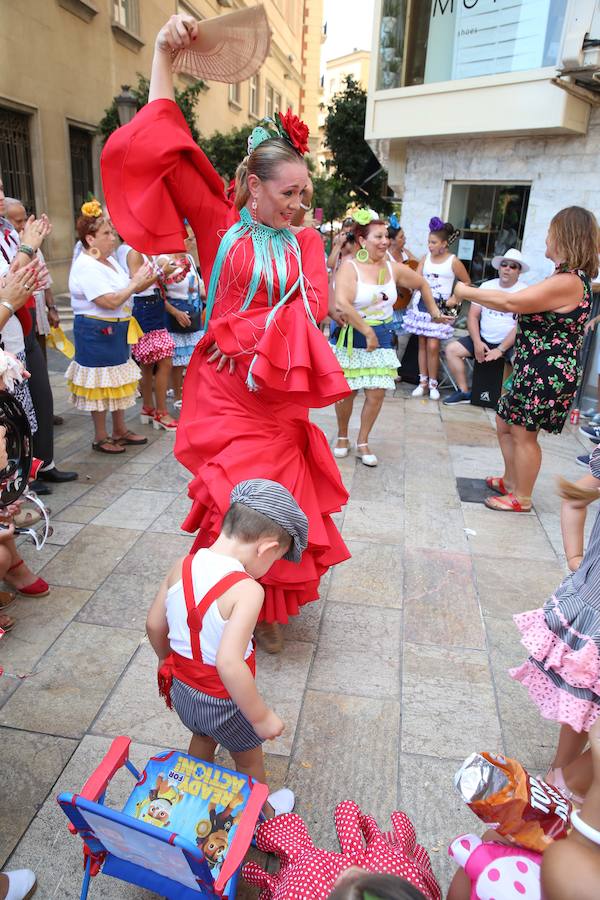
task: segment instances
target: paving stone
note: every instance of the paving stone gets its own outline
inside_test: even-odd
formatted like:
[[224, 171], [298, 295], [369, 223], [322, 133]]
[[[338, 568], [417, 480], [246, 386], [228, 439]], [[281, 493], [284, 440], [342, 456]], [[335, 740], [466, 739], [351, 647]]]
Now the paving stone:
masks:
[[266, 704], [276, 712], [285, 724], [285, 729], [282, 735], [276, 739], [265, 743], [264, 748], [272, 755], [290, 756], [292, 749], [314, 649], [310, 643], [287, 640], [287, 634], [283, 652], [277, 655], [271, 655], [259, 651], [257, 661], [257, 687]]
[[51, 485], [52, 495], [43, 498], [48, 502], [54, 516], [66, 507], [80, 498], [87, 495], [87, 493], [90, 489], [90, 482], [82, 481], [69, 482]]
[[176, 497], [176, 493], [165, 491], [137, 489], [132, 489], [127, 491], [110, 505], [92, 521], [96, 525], [118, 527], [131, 527], [141, 530], [147, 529], [161, 512], [165, 510]]
[[296, 810], [306, 823], [314, 843], [318, 846], [339, 851], [333, 820], [335, 805], [345, 799], [354, 799], [365, 813], [373, 814], [383, 826], [397, 803], [396, 787], [397, 783], [398, 735], [400, 712], [398, 701], [307, 691], [304, 703], [288, 777], [288, 784], [296, 793], [297, 801]]
[[83, 524], [88, 524], [94, 517], [98, 515], [98, 508], [75, 503], [65, 508], [56, 516], [52, 515], [52, 520], [53, 526], [57, 521]]
[[404, 639], [415, 643], [443, 645], [449, 647], [464, 647], [484, 650], [486, 645], [479, 606], [474, 588], [471, 559], [470, 555], [431, 550], [415, 550], [406, 551], [405, 571]]
[[319, 643], [309, 680], [310, 689], [373, 697], [398, 698], [400, 686], [400, 612], [396, 610], [336, 603], [326, 607], [323, 617]]
[[402, 607], [403, 585], [403, 572], [402, 549], [399, 545], [353, 541], [348, 541], [347, 545], [352, 555], [350, 559], [334, 568], [327, 597], [328, 601], [361, 605], [389, 607], [398, 609]]
[[407, 753], [419, 753], [426, 747], [428, 755], [464, 759], [477, 747], [503, 750], [501, 736], [487, 654], [481, 651], [462, 649], [457, 650], [431, 646], [417, 645], [405, 642], [403, 653], [402, 712], [401, 750]]
[[484, 478], [491, 475], [501, 475], [504, 470], [503, 460], [499, 447], [475, 447], [463, 444], [449, 445], [449, 450], [455, 477]]
[[543, 719], [537, 707], [529, 698], [527, 688], [510, 677], [509, 669], [521, 665], [527, 658], [527, 652], [520, 642], [520, 634], [510, 618], [486, 616], [484, 619], [505, 747], [505, 753], [517, 759], [527, 768], [536, 773], [545, 772], [553, 758], [558, 739], [559, 727], [556, 723]]
[[132, 482], [137, 482], [138, 478], [129, 474], [116, 470], [111, 477], [105, 479], [91, 488], [88, 487], [88, 491], [85, 496], [85, 505], [90, 506], [95, 506], [101, 510], [105, 509], [132, 487]]
[[[28, 567], [34, 574], [38, 574], [60, 551], [60, 545], [47, 543], [38, 551], [29, 538], [23, 537], [16, 540], [16, 544], [19, 554], [26, 563]], [[6, 590], [11, 588], [5, 583]]]
[[[56, 801], [56, 796], [63, 791], [77, 792], [104, 757], [111, 743], [109, 739], [86, 735], [73, 755], [10, 859], [10, 868], [31, 868], [36, 872], [38, 879], [37, 895], [41, 898], [60, 898], [64, 900], [79, 900], [82, 878], [82, 840], [68, 831], [68, 820]], [[156, 900], [157, 895], [108, 876], [99, 875], [92, 883], [89, 895], [98, 900]], [[127, 770], [121, 769], [112, 780], [107, 796], [107, 805], [121, 809], [134, 786], [134, 780]], [[130, 759], [140, 769], [156, 751], [165, 748], [131, 744]]]
[[446, 420], [445, 425], [446, 436], [449, 445], [456, 444], [477, 447], [489, 447], [498, 448], [498, 442], [496, 430], [486, 422], [472, 421], [466, 428], [464, 421], [458, 422]]
[[189, 553], [194, 539], [194, 535], [188, 535], [184, 533], [180, 535], [145, 533], [115, 567], [115, 571], [120, 574], [128, 573], [152, 580], [153, 584], [157, 587], [165, 576], [176, 559], [183, 557]]
[[190, 733], [181, 722], [176, 712], [167, 708], [165, 701], [158, 695], [157, 678], [157, 658], [149, 644], [146, 640], [139, 648], [94, 722], [91, 731], [96, 734], [114, 737], [120, 734], [126, 734], [133, 739], [153, 743], [163, 747], [187, 747], [190, 739]]
[[508, 616], [541, 606], [562, 581], [565, 573], [558, 561], [540, 561], [533, 559], [522, 560], [512, 558], [508, 562], [505, 557], [493, 556], [472, 556], [473, 566], [476, 579], [476, 585], [483, 613], [495, 616]]
[[185, 534], [181, 529], [181, 525], [189, 513], [191, 506], [191, 501], [185, 493], [177, 496], [170, 504], [155, 520], [150, 526], [149, 531], [154, 532], [177, 534]]
[[22, 682], [0, 710], [0, 725], [69, 737], [82, 737], [100, 706], [104, 701], [139, 644], [139, 636], [130, 630], [71, 622], [36, 666], [36, 675]]
[[5, 728], [0, 728], [0, 742], [2, 749], [2, 778], [0, 782], [0, 820], [2, 824], [0, 831], [0, 867], [4, 869], [4, 863], [44, 802], [49, 792], [77, 746], [77, 741]]
[[[385, 458], [385, 465], [379, 465], [374, 468], [369, 468], [361, 463], [356, 465], [351, 491], [353, 501], [376, 501], [391, 504], [401, 510], [404, 493], [404, 484], [401, 470], [399, 474], [397, 467], [390, 464], [389, 459]], [[382, 451], [373, 445], [380, 461], [383, 461]]]
[[467, 544], [464, 530], [465, 524], [455, 486], [453, 496], [448, 496], [425, 492], [407, 492], [405, 499], [405, 545], [407, 549], [424, 548], [422, 549], [434, 548], [448, 551], [467, 552]]
[[47, 539], [49, 544], [55, 544], [61, 546], [66, 546], [74, 536], [78, 534], [83, 527], [83, 524], [65, 522], [60, 520], [52, 522], [52, 532]]
[[476, 533], [468, 536], [470, 551], [474, 556], [483, 555], [488, 556], [500, 552], [508, 558], [521, 558], [556, 561], [556, 554], [535, 514], [518, 514], [498, 512], [473, 504], [463, 504], [463, 511], [465, 526]]
[[433, 870], [441, 886], [444, 898], [457, 867], [448, 856], [447, 849], [451, 841], [462, 833], [482, 833], [483, 827], [459, 796], [454, 787], [453, 778], [463, 759], [440, 759], [425, 755], [413, 755], [401, 753], [399, 759], [399, 795], [398, 808], [407, 814], [415, 826], [417, 839], [429, 852]]
[[49, 583], [83, 588], [96, 589], [123, 558], [129, 549], [140, 537], [141, 532], [123, 528], [104, 527], [91, 524], [84, 527], [70, 542], [67, 546], [58, 553], [42, 571], [42, 575]]
[[324, 607], [324, 598], [327, 597], [328, 579], [321, 579], [321, 586], [320, 591], [321, 599], [309, 603], [301, 607], [299, 615], [291, 617], [289, 621], [284, 627], [284, 637], [285, 641], [304, 641], [316, 644], [318, 640], [319, 631], [321, 619]]
[[147, 613], [156, 594], [159, 582], [141, 578], [136, 574], [110, 574], [78, 613], [76, 620], [100, 625], [113, 624], [123, 628], [131, 628], [137, 631], [140, 635], [144, 633]]
[[191, 477], [190, 473], [177, 461], [173, 455], [169, 455], [161, 460], [158, 464], [153, 467], [149, 473], [140, 477], [136, 484], [137, 487], [146, 490], [152, 490], [171, 491], [178, 493], [186, 489]]
[[[38, 598], [18, 597], [8, 611], [17, 623], [13, 631], [6, 635], [2, 642], [0, 653], [5, 674], [0, 680], [0, 704], [17, 688], [20, 682], [6, 674], [23, 675], [32, 672], [37, 666], [42, 656], [51, 646], [89, 598], [91, 592], [70, 588], [52, 588], [49, 596]], [[35, 682], [39, 676], [33, 675], [31, 681]]]
[[403, 522], [402, 509], [392, 502], [385, 504], [375, 501], [358, 501], [350, 500], [345, 509], [343, 536], [345, 540], [350, 540], [382, 542], [389, 544], [398, 544], [402, 542], [403, 536]]

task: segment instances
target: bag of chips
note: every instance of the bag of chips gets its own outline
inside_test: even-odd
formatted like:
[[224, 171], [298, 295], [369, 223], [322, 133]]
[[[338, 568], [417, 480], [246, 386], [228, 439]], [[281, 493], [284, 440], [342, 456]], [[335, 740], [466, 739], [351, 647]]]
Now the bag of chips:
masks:
[[466, 759], [455, 776], [455, 786], [459, 793], [475, 814], [490, 827], [516, 844], [531, 850], [543, 852], [552, 842], [566, 837], [570, 826], [571, 803], [558, 789], [531, 775], [515, 760], [497, 754], [487, 753], [474, 753]]

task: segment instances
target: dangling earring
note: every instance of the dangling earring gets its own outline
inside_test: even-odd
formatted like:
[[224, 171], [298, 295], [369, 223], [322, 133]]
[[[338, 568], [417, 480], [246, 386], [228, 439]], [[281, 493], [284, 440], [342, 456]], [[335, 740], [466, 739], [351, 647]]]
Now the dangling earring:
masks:
[[254, 222], [257, 222], [257, 208], [258, 206], [256, 198], [253, 198], [251, 206], [251, 212], [252, 218]]
[[366, 248], [362, 247], [356, 254], [356, 260], [361, 263], [367, 263], [369, 260], [369, 254]]
[[101, 254], [100, 250], [96, 247], [93, 247], [88, 249], [89, 254], [96, 260], [100, 258]]

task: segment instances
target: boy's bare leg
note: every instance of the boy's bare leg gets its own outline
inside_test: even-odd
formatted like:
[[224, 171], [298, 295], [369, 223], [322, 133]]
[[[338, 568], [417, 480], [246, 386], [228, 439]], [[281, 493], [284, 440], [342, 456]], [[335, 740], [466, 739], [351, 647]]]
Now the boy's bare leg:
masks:
[[[262, 749], [262, 745], [247, 751], [237, 752], [230, 751], [232, 757], [237, 771], [248, 776], [253, 778], [260, 783], [267, 784], [266, 774], [264, 764], [264, 755]], [[268, 818], [274, 817], [274, 811], [270, 803], [266, 802], [263, 807], [263, 813]]]
[[189, 755], [196, 757], [207, 762], [214, 762], [215, 752], [218, 743], [211, 737], [193, 734], [188, 751]]

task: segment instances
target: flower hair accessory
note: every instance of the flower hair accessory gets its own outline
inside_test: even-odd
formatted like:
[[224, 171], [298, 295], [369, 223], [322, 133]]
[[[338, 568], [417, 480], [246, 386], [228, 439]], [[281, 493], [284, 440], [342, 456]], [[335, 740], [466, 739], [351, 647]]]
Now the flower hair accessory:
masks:
[[248, 139], [248, 156], [264, 141], [278, 137], [284, 140], [302, 157], [309, 149], [308, 142], [309, 128], [297, 117], [289, 109], [285, 117], [278, 113], [276, 119], [266, 118], [264, 122], [274, 129], [274, 134], [262, 125], [255, 127]]
[[82, 215], [91, 218], [96, 218], [100, 217], [103, 213], [101, 205], [97, 199], [93, 198], [92, 200], [84, 203], [81, 207], [81, 211]]
[[401, 227], [400, 222], [396, 213], [394, 213], [390, 216], [389, 221], [389, 225], [394, 229], [400, 229]]
[[356, 210], [352, 213], [352, 219], [358, 224], [362, 226], [368, 225], [373, 219], [372, 213], [368, 210], [363, 208]]
[[248, 156], [263, 142], [272, 138], [273, 136], [269, 131], [262, 126], [256, 126], [249, 136], [247, 145], [248, 149]]
[[429, 231], [432, 232], [445, 230], [446, 226], [444, 222], [439, 218], [439, 217], [435, 216], [430, 219], [429, 224]]

